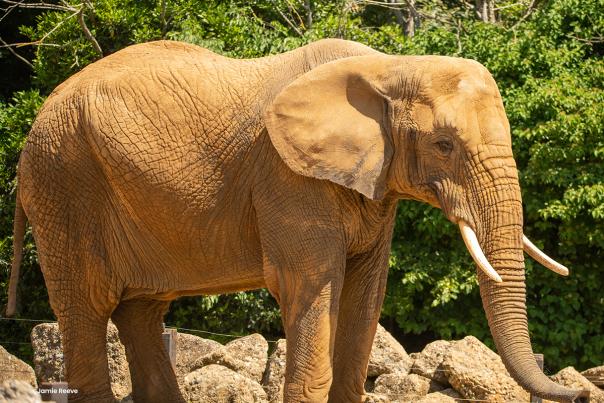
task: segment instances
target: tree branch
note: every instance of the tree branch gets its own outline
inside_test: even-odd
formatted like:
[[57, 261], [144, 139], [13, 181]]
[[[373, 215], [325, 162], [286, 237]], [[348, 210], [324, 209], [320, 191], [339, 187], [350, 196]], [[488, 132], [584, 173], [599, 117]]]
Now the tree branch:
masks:
[[96, 52], [103, 58], [103, 52], [95, 37], [91, 33], [86, 24], [84, 18], [84, 12], [86, 7], [87, 6], [83, 5], [77, 13], [78, 21], [86, 37], [92, 45]]
[[[43, 42], [61, 26], [72, 17], [77, 16], [80, 25], [86, 37], [92, 44], [96, 52], [103, 56], [102, 49], [86, 25], [84, 18], [84, 14], [85, 8], [93, 8], [89, 0], [85, 0], [76, 7], [68, 3], [64, 0], [61, 1], [62, 5], [58, 4], [50, 4], [43, 1], [36, 3], [26, 3], [25, 0], [16, 1], [12, 0], [0, 0], [3, 3], [9, 5], [4, 10], [5, 12], [0, 21], [5, 18], [8, 14], [16, 8], [47, 10], [72, 13], [58, 22], [54, 27], [44, 34], [41, 38], [36, 41], [12, 44], [8, 44], [2, 40], [3, 45], [0, 47], [6, 47], [16, 56], [16, 52], [11, 48], [15, 47], [28, 46], [28, 45], [37, 46], [48, 45]], [[53, 45], [47, 44], [50, 46], [59, 46]]]
[[11, 5], [6, 8], [0, 9], [3, 11], [5, 11], [4, 16], [3, 14], [1, 18], [0, 16], [0, 21], [1, 21], [9, 15], [14, 9], [18, 7], [18, 5], [24, 2], [26, 0], [21, 0], [18, 4], [12, 5]]
[[400, 10], [407, 6], [406, 5], [405, 3], [392, 2], [394, 3], [371, 0], [355, 0], [356, 3], [361, 4], [365, 4], [379, 6], [384, 8], [396, 10]]
[[511, 30], [514, 30], [532, 14], [535, 8], [535, 3], [536, 5], [537, 0], [531, 0], [530, 4], [529, 4], [525, 13], [519, 20], [510, 27]]
[[287, 23], [299, 36], [303, 36], [303, 33], [298, 29], [300, 28], [296, 27], [294, 23], [281, 11], [279, 7], [275, 7], [278, 12]]
[[581, 38], [573, 35], [567, 34], [568, 37], [581, 42], [590, 44], [603, 43], [604, 43], [604, 36], [601, 36], [589, 38]]
[[[394, 14], [398, 24], [400, 25], [400, 27], [404, 29], [406, 22], [406, 20], [402, 13], [401, 8], [395, 7], [391, 7], [393, 8], [390, 8], [393, 14]], [[394, 4], [398, 4], [398, 0], [389, 0], [389, 3]]]
[[4, 11], [7, 11], [13, 8], [22, 8], [39, 9], [43, 9], [59, 11], [68, 11], [72, 12], [77, 10], [78, 8], [68, 5], [49, 4], [44, 2], [36, 3], [25, 3], [24, 0], [20, 1], [2, 0], [1, 1], [9, 5]]
[[76, 16], [79, 11], [75, 10], [77, 11], [73, 13], [66, 17], [58, 23], [49, 31], [45, 34], [44, 34], [42, 38], [36, 41], [24, 44], [25, 45], [38, 45], [44, 42], [45, 39], [62, 25], [68, 20], [73, 17]]
[[458, 55], [459, 55], [463, 52], [463, 48], [461, 40], [461, 32], [463, 28], [462, 27], [461, 21], [458, 19], [456, 21], [456, 36]]
[[313, 21], [313, 16], [312, 1], [310, 0], [304, 0], [304, 7], [306, 14], [306, 29], [310, 29], [312, 27]]
[[160, 23], [161, 25], [161, 39], [165, 39], [167, 33], [168, 27], [168, 25], [166, 19], [166, 0], [162, 0], [161, 3]]
[[2, 43], [3, 47], [7, 48], [13, 55], [26, 64], [33, 70], [34, 68], [33, 64], [30, 62], [25, 58], [17, 53], [13, 48], [13, 46], [9, 45], [1, 38], [0, 39], [0, 43]]

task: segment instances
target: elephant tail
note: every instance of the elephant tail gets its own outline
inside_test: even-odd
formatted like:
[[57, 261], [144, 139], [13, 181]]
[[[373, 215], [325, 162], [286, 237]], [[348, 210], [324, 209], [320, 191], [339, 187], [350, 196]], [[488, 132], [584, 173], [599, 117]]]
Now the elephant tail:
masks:
[[14, 315], [16, 311], [17, 294], [17, 290], [20, 268], [22, 257], [23, 246], [27, 219], [20, 198], [19, 193], [17, 188], [16, 204], [14, 216], [13, 239], [13, 258], [9, 285], [8, 294], [8, 302], [5, 316], [10, 317]]

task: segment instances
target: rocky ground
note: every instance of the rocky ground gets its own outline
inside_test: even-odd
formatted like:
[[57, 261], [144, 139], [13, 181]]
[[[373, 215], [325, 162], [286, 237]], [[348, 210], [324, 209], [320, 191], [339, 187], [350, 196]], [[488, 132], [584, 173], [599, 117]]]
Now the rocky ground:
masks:
[[[369, 393], [368, 402], [379, 403], [394, 402], [442, 403], [460, 401], [529, 402], [529, 395], [509, 375], [498, 356], [474, 337], [470, 336], [458, 341], [436, 341], [427, 345], [422, 352], [410, 354], [383, 328], [379, 326], [369, 364], [366, 388]], [[282, 401], [286, 345], [285, 340], [280, 340], [271, 346], [261, 335], [256, 334], [233, 340], [225, 345], [189, 334], [179, 333], [177, 342], [176, 373], [183, 394], [189, 402], [219, 403], [276, 402]], [[62, 349], [57, 325], [48, 323], [36, 326], [31, 333], [34, 352], [34, 369], [0, 347], [0, 402], [39, 402], [40, 398], [35, 389], [39, 383], [62, 381], [64, 377]], [[119, 341], [116, 329], [111, 323], [108, 328], [107, 345], [113, 392], [123, 403], [130, 402], [131, 384], [123, 345]], [[588, 380], [604, 380], [604, 365], [580, 373], [570, 366], [550, 377], [564, 386], [579, 388], [585, 387], [591, 389], [591, 402], [604, 403], [604, 391]]]

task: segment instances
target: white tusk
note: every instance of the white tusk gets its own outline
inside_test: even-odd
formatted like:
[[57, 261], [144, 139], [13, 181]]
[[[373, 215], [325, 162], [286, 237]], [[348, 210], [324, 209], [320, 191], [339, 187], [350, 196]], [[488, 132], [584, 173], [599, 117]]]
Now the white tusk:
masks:
[[458, 223], [464, 242], [467, 248], [477, 265], [488, 277], [496, 282], [502, 282], [502, 279], [488, 261], [480, 246], [475, 233], [469, 225], [461, 220]]
[[569, 269], [553, 260], [534, 245], [527, 237], [523, 235], [523, 239], [524, 251], [530, 256], [545, 267], [561, 275], [565, 276], [569, 276]]

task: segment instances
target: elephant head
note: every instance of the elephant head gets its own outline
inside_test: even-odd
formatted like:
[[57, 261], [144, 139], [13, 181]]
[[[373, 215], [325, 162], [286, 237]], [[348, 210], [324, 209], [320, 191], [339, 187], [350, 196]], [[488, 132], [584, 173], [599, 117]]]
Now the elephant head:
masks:
[[488, 321], [497, 349], [506, 367], [515, 380], [532, 393], [547, 399], [569, 401], [585, 395], [585, 391], [567, 389], [551, 381], [538, 367], [532, 351], [527, 324], [524, 258], [523, 249], [547, 267], [566, 276], [569, 271], [539, 251], [523, 234], [522, 202], [516, 166], [513, 158], [510, 128], [496, 83], [485, 67], [471, 60], [436, 56], [409, 57], [405, 56], [370, 55], [341, 59], [320, 66], [306, 73], [281, 90], [264, 115], [271, 142], [284, 162], [298, 174], [331, 181], [357, 191], [374, 200], [389, 196], [423, 201], [440, 208], [449, 220], [459, 225], [463, 239], [477, 265], [481, 296]]

